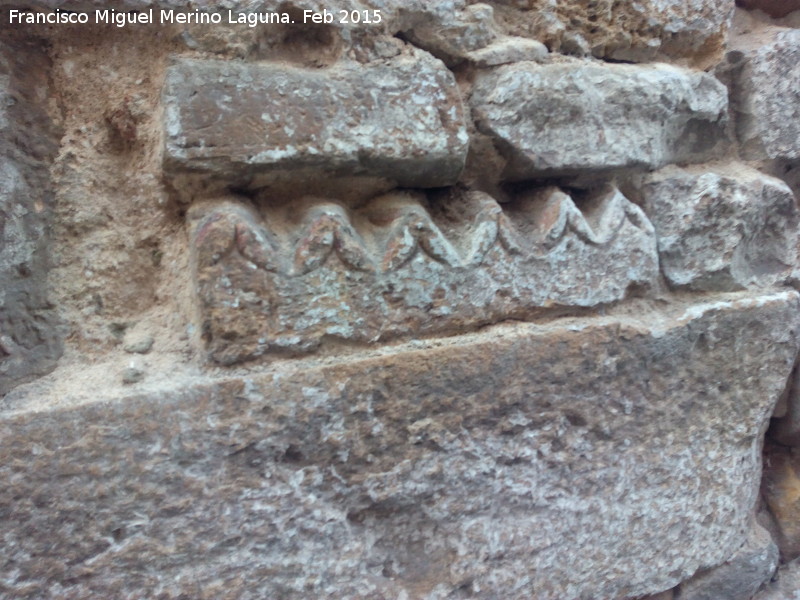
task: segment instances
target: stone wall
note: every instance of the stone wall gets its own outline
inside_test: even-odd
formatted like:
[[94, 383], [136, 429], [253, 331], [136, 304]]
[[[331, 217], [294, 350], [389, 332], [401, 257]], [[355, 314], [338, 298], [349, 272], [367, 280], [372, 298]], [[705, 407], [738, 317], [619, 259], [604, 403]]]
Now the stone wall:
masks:
[[[1, 5], [0, 48], [0, 419], [1, 596], [10, 598], [329, 599], [780, 600], [800, 595], [800, 374], [800, 261], [800, 6], [790, 1], [658, 1], [432, 0], [275, 0], [208, 2], [41, 0]], [[86, 14], [88, 24], [25, 23], [45, 14], [57, 19]], [[162, 22], [180, 14], [221, 23]]]

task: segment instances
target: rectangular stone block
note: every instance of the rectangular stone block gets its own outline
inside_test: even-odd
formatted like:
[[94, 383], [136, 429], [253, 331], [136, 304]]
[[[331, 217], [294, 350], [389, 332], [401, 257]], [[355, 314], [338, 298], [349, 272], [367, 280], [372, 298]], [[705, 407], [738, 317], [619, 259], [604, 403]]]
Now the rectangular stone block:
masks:
[[265, 206], [263, 216], [235, 198], [198, 205], [191, 212], [192, 263], [203, 337], [212, 360], [226, 365], [270, 353], [312, 351], [325, 340], [367, 343], [388, 339], [467, 329], [521, 315], [531, 310], [562, 306], [589, 307], [621, 300], [631, 288], [645, 290], [658, 279], [656, 240], [648, 219], [616, 189], [610, 187], [582, 197], [580, 211], [570, 196], [554, 187], [531, 192], [503, 208], [484, 192], [453, 192], [428, 204], [423, 196], [397, 192], [376, 199], [355, 211], [319, 198], [295, 203], [281, 210]]
[[727, 295], [707, 304], [674, 306], [590, 319], [564, 319], [542, 325], [508, 324], [484, 333], [358, 354], [325, 363], [286, 360], [262, 372], [196, 380], [178, 370], [164, 375], [148, 392], [82, 399], [33, 397], [0, 415], [0, 529], [3, 533], [0, 594], [17, 599], [119, 598], [282, 599], [407, 598], [426, 600], [463, 596], [517, 600], [567, 600], [636, 597], [669, 589], [698, 571], [720, 565], [742, 545], [759, 487], [761, 434], [797, 356], [800, 297], [792, 291], [767, 296]]
[[662, 272], [673, 286], [685, 286], [697, 290], [732, 290], [771, 285], [787, 280], [798, 260], [798, 228], [800, 217], [793, 192], [784, 182], [739, 164], [688, 169], [668, 167], [647, 177], [642, 190], [643, 207], [656, 229]]
[[587, 171], [603, 171], [635, 167], [651, 169], [675, 162], [702, 162], [718, 155], [726, 139], [727, 93], [725, 87], [710, 75], [667, 65], [640, 66], [616, 64], [598, 64], [577, 61], [544, 65], [521, 63], [495, 69], [479, 76], [471, 100], [474, 118], [480, 131], [491, 136], [508, 162], [505, 177], [518, 180], [555, 175], [569, 175]]
[[437, 187], [455, 184], [464, 166], [469, 142], [460, 94], [453, 76], [440, 61], [421, 51], [411, 50], [393, 59], [369, 64], [343, 62], [326, 69], [304, 69], [277, 63], [244, 64], [239, 62], [180, 59], [168, 69], [163, 93], [165, 142], [164, 169], [169, 176], [188, 172], [203, 178], [219, 179], [241, 186], [253, 183], [258, 176], [279, 171], [301, 178], [327, 176], [368, 176], [386, 179], [408, 187]]
[[800, 29], [773, 29], [771, 37], [765, 44], [762, 37], [759, 45], [744, 35], [733, 48], [738, 54], [729, 55], [740, 66], [732, 92], [737, 118], [737, 131], [744, 157], [750, 159], [771, 159], [794, 160], [800, 159], [800, 75]]

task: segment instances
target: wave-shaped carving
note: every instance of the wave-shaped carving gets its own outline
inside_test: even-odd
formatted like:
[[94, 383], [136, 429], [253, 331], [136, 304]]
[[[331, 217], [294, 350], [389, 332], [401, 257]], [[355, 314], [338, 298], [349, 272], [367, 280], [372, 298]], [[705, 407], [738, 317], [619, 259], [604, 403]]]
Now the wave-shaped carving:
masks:
[[212, 356], [221, 363], [233, 362], [279, 349], [309, 350], [327, 336], [363, 341], [463, 327], [497, 320], [526, 309], [556, 305], [590, 306], [622, 299], [630, 285], [648, 285], [658, 276], [654, 230], [642, 212], [616, 189], [609, 187], [576, 200], [557, 188], [540, 189], [503, 206], [482, 191], [455, 191], [429, 205], [423, 196], [404, 192], [390, 193], [354, 210], [330, 200], [312, 198], [284, 209], [265, 209], [264, 216], [233, 198], [192, 208], [192, 249], [196, 286]]
[[[511, 214], [489, 195], [482, 192], [466, 192], [460, 200], [469, 206], [470, 220], [450, 226], [459, 240], [451, 241], [416, 194], [396, 193], [378, 198], [365, 208], [351, 212], [341, 205], [327, 200], [310, 201], [303, 207], [292, 250], [282, 249], [274, 234], [261, 224], [255, 212], [235, 202], [220, 205], [204, 218], [195, 235], [195, 245], [217, 247], [211, 255], [223, 255], [231, 249], [227, 236], [218, 232], [218, 228], [233, 227], [236, 247], [242, 256], [259, 268], [289, 276], [302, 276], [322, 267], [333, 254], [348, 268], [368, 272], [388, 272], [400, 269], [419, 251], [438, 263], [454, 268], [466, 268], [479, 266], [492, 249], [499, 247], [509, 254], [529, 258], [545, 256], [567, 236], [573, 235], [587, 244], [606, 245], [614, 241], [625, 221], [648, 231], [650, 224], [639, 208], [631, 203], [615, 188], [609, 188], [594, 197], [582, 211], [570, 196], [557, 188], [548, 188], [520, 201]], [[514, 223], [515, 218], [526, 223], [526, 228]]]

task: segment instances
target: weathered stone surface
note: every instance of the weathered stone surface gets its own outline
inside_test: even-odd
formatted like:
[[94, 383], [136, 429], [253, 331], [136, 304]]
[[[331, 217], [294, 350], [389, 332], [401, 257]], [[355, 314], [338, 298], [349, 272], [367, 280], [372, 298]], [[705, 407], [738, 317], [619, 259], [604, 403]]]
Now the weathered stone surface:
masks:
[[705, 160], [715, 155], [725, 138], [724, 127], [728, 96], [723, 85], [711, 76], [670, 66], [603, 65], [577, 61], [539, 66], [533, 63], [520, 63], [499, 68], [479, 76], [472, 97], [473, 113], [479, 129], [495, 138], [508, 163], [505, 175], [511, 179], [574, 174], [581, 171], [603, 171], [627, 167], [659, 167], [671, 162]]
[[743, 7], [751, 10], [756, 9], [761, 10], [773, 17], [778, 18], [784, 17], [794, 11], [800, 10], [800, 0], [737, 0], [737, 4]]
[[47, 298], [46, 283], [48, 264], [48, 228], [52, 203], [52, 188], [49, 176], [49, 163], [55, 155], [57, 133], [44, 107], [51, 95], [48, 78], [49, 61], [37, 43], [16, 41], [0, 42], [0, 397], [17, 384], [52, 370], [61, 353], [61, 345], [55, 317]]
[[800, 472], [800, 463], [798, 449], [790, 448], [773, 443], [767, 443], [764, 452], [764, 475], [762, 485], [763, 495], [777, 528], [776, 541], [780, 549], [782, 561], [787, 562], [800, 556]]
[[751, 159], [778, 159], [795, 160], [800, 158], [800, 29], [786, 29], [775, 32], [767, 43], [754, 44], [745, 37], [734, 48], [741, 63], [738, 76], [732, 88], [733, 105], [737, 114], [737, 132], [744, 157]]
[[343, 62], [328, 69], [300, 69], [277, 64], [247, 64], [225, 61], [180, 60], [168, 69], [164, 91], [166, 144], [163, 167], [169, 175], [188, 172], [202, 177], [221, 179], [234, 185], [259, 185], [259, 175], [296, 172], [298, 178], [338, 175], [362, 175], [388, 179], [404, 186], [433, 187], [455, 184], [465, 164], [468, 140], [460, 95], [452, 74], [437, 60], [422, 51], [410, 50], [391, 60], [367, 64]]
[[776, 580], [768, 585], [765, 589], [754, 597], [753, 600], [800, 600], [800, 561], [796, 560], [781, 567], [777, 573]]
[[783, 182], [737, 164], [715, 169], [698, 168], [691, 170], [669, 167], [653, 174], [646, 181], [643, 188], [644, 209], [656, 229], [661, 267], [668, 281], [674, 286], [686, 286], [698, 290], [732, 290], [755, 286], [768, 286], [787, 279], [798, 259], [798, 230], [800, 219], [792, 190]]
[[676, 600], [750, 600], [763, 584], [771, 579], [778, 565], [779, 555], [778, 548], [768, 532], [759, 525], [754, 523], [744, 544], [729, 558], [721, 565], [708, 571], [702, 572], [680, 586], [675, 596]]
[[482, 68], [502, 65], [515, 62], [528, 61], [542, 62], [548, 56], [548, 49], [540, 42], [518, 37], [503, 37], [487, 47], [476, 50], [467, 54], [467, 58], [477, 66]]
[[565, 38], [579, 36], [585, 39], [594, 56], [633, 61], [651, 61], [660, 56], [689, 58], [700, 64], [712, 64], [723, 50], [734, 8], [734, 0], [694, 0], [690, 1], [660, 0], [644, 0], [637, 2], [615, 2], [611, 0], [573, 0], [566, 2], [547, 0], [495, 0], [497, 19], [506, 30], [517, 35], [529, 36], [544, 42], [554, 51], [558, 51]]
[[426, 207], [424, 197], [395, 193], [377, 199], [354, 212], [328, 200], [310, 199], [303, 204], [293, 203], [282, 211], [265, 209], [264, 226], [252, 210], [234, 201], [201, 204], [193, 211], [192, 234], [193, 261], [203, 334], [213, 361], [228, 364], [278, 351], [309, 351], [327, 338], [363, 342], [471, 328], [518, 315], [535, 308], [558, 306], [593, 306], [623, 299], [630, 287], [649, 287], [659, 277], [655, 235], [644, 214], [613, 187], [582, 199], [582, 212], [568, 195], [552, 187], [531, 192], [503, 208], [485, 193], [453, 193]]
[[671, 312], [639, 311], [637, 315], [501, 326], [488, 333], [358, 355], [339, 362], [286, 361], [262, 372], [191, 383], [172, 374], [156, 391], [77, 404], [60, 397], [59, 408], [28, 410], [20, 405], [0, 417], [0, 523], [3, 533], [0, 585], [5, 596], [24, 599], [172, 597], [249, 599], [440, 598], [466, 596], [515, 600], [565, 600], [636, 597], [670, 588], [700, 569], [720, 565], [741, 545], [758, 490], [760, 435], [798, 352], [799, 296], [793, 291], [767, 296], [732, 295], [711, 304], [675, 306]]

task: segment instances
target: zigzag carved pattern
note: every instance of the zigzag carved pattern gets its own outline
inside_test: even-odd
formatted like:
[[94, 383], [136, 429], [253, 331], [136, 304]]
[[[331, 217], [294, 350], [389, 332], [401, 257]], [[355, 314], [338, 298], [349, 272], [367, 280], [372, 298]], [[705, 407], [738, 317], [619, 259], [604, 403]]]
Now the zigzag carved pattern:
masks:
[[[615, 188], [609, 188], [587, 202], [583, 213], [569, 195], [552, 187], [529, 201], [518, 201], [513, 210], [504, 211], [503, 207], [485, 193], [469, 192], [462, 198], [473, 217], [468, 221], [442, 228], [420, 201], [407, 194], [396, 194], [375, 200], [368, 206], [353, 213], [330, 201], [312, 202], [304, 209], [292, 251], [284, 253], [276, 235], [258, 222], [258, 218], [244, 206], [228, 203], [222, 215], [218, 208], [205, 218], [196, 230], [195, 245], [212, 247], [199, 252], [199, 258], [214, 263], [234, 249], [256, 267], [290, 276], [305, 275], [326, 264], [332, 254], [353, 271], [388, 272], [400, 269], [420, 251], [430, 258], [452, 268], [468, 268], [480, 265], [492, 249], [499, 245], [509, 254], [526, 258], [546, 256], [565, 236], [572, 235], [589, 245], [604, 245], [613, 241], [626, 220], [644, 230], [652, 227], [639, 208], [632, 204]], [[220, 231], [219, 227], [233, 231], [232, 237]]]

